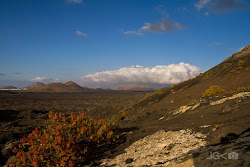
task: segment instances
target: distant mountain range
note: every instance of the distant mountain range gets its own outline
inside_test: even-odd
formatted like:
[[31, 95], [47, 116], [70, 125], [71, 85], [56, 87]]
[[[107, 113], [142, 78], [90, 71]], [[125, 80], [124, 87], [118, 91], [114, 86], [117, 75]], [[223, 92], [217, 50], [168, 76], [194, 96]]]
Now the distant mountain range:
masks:
[[[153, 88], [151, 88], [145, 85], [133, 84], [127, 84], [121, 85], [115, 88], [99, 88], [93, 89], [85, 87], [80, 86], [72, 81], [69, 81], [65, 83], [50, 83], [46, 85], [44, 83], [38, 82], [33, 83], [28, 85], [23, 88], [21, 88], [21, 90], [25, 90], [33, 92], [80, 92], [88, 90], [95, 90], [99, 91], [106, 90], [116, 90], [135, 91], [155, 91], [155, 89]], [[8, 90], [19, 89], [13, 86], [7, 86], [0, 88], [1, 89]]]
[[52, 83], [45, 85], [34, 88], [29, 89], [29, 91], [36, 92], [80, 92], [86, 90], [88, 90], [88, 88], [79, 86], [79, 85], [71, 81], [69, 81], [63, 84], [64, 83]]
[[9, 89], [7, 90], [14, 89], [18, 89], [16, 87], [12, 86], [3, 86], [5, 87], [1, 87], [0, 90], [2, 90]]

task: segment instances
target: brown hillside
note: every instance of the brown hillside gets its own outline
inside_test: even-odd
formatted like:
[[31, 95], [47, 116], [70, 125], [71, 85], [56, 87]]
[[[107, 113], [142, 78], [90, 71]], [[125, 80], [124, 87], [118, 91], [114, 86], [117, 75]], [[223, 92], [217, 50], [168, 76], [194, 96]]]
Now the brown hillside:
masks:
[[[240, 52], [234, 54], [218, 65], [192, 79], [170, 87], [158, 90], [153, 93], [149, 94], [132, 107], [126, 110], [127, 114], [121, 124], [121, 128], [131, 130], [126, 135], [126, 142], [118, 148], [122, 150], [126, 148], [136, 141], [142, 138], [152, 134], [159, 130], [170, 131], [178, 131], [182, 129], [191, 129], [207, 135], [206, 142], [210, 145], [226, 142], [229, 142], [227, 135], [232, 134], [238, 136], [250, 127], [249, 119], [250, 115], [249, 111], [250, 103], [250, 44]], [[222, 88], [226, 91], [235, 90], [240, 87], [247, 87], [246, 92], [236, 93], [225, 93], [221, 95], [212, 96], [208, 97], [204, 97], [203, 94], [209, 87], [215, 85], [216, 85]], [[194, 101], [195, 98], [197, 103], [191, 104], [190, 102]], [[194, 162], [195, 166], [201, 162]], [[136, 158], [133, 162], [137, 162]], [[209, 164], [206, 166], [214, 166]]]
[[67, 92], [72, 90], [67, 86], [62, 83], [52, 83], [39, 87], [31, 89], [30, 90], [30, 91], [39, 92]]
[[72, 81], [69, 81], [63, 84], [69, 87], [73, 90], [78, 91], [80, 91], [88, 89], [87, 87], [82, 87]]
[[77, 92], [82, 91], [85, 89], [76, 84], [72, 82], [71, 84], [71, 82], [67, 82], [67, 85], [62, 83], [52, 83], [39, 87], [31, 89], [29, 89], [29, 91], [36, 92]]
[[[211, 86], [216, 85], [227, 91], [235, 90], [239, 87], [246, 87], [250, 85], [250, 44], [241, 51], [234, 54], [218, 65], [207, 71], [197, 76], [193, 79], [186, 81], [174, 86], [156, 91], [153, 95], [139, 102], [134, 107], [135, 110], [139, 110], [139, 112], [133, 112], [129, 114], [131, 118], [140, 117], [144, 115], [148, 112], [165, 111], [185, 105], [194, 99], [200, 99], [205, 91]], [[148, 105], [152, 103], [154, 105]]]

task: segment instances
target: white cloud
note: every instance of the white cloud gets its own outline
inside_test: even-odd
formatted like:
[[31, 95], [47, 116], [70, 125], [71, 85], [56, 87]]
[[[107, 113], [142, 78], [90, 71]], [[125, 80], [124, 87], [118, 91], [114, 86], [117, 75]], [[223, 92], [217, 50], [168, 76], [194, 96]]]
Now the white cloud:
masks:
[[139, 30], [137, 31], [122, 31], [122, 33], [126, 35], [131, 35], [129, 34], [141, 36], [144, 34]]
[[157, 33], [165, 33], [172, 32], [183, 29], [185, 28], [180, 24], [176, 22], [174, 22], [165, 18], [164, 19], [163, 17], [162, 22], [152, 23], [145, 23], [145, 25], [140, 29], [147, 31]]
[[32, 79], [29, 81], [36, 82], [42, 82], [47, 83], [56, 82], [60, 82], [60, 79], [56, 78], [58, 79], [54, 79], [45, 77], [36, 77]]
[[143, 34], [143, 32], [161, 33], [167, 33], [176, 31], [184, 29], [184, 26], [183, 26], [177, 22], [172, 21], [165, 18], [162, 18], [162, 22], [150, 23], [144, 23], [144, 26], [143, 26], [139, 29], [135, 31], [122, 31], [123, 34], [128, 35], [132, 34], [142, 36]]
[[86, 33], [84, 33], [78, 30], [74, 33], [76, 33], [76, 35], [83, 37], [87, 37], [89, 35]]
[[45, 77], [37, 77], [30, 80], [33, 82], [42, 82], [48, 79]]
[[140, 83], [163, 84], [171, 84], [178, 83], [187, 79], [192, 78], [201, 73], [201, 69], [195, 66], [181, 62], [181, 63], [177, 64], [163, 65], [158, 65], [154, 67], [145, 67], [137, 65], [135, 66], [127, 67], [123, 67], [117, 70], [112, 71], [108, 71], [98, 72], [93, 74], [89, 74], [83, 77], [82, 78], [84, 83], [91, 83], [95, 84], [99, 83], [103, 84], [128, 83]]
[[194, 6], [199, 10], [200, 10], [206, 6], [211, 0], [201, 0], [197, 2]]
[[76, 4], [76, 3], [80, 4], [84, 1], [82, 0], [66, 0], [68, 3], [72, 3]]

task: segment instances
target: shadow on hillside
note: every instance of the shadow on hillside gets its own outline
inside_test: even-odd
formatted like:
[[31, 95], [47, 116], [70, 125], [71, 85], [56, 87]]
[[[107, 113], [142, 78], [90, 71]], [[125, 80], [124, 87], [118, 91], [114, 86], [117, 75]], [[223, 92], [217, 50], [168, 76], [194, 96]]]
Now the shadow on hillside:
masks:
[[193, 163], [195, 167], [216, 166], [245, 166], [249, 165], [249, 158], [248, 156], [250, 152], [250, 146], [249, 148], [250, 138], [250, 128], [249, 128], [239, 135], [232, 133], [227, 134], [226, 136], [221, 138], [221, 142], [217, 144], [207, 146], [203, 148], [197, 150], [193, 150], [191, 151], [193, 160]]

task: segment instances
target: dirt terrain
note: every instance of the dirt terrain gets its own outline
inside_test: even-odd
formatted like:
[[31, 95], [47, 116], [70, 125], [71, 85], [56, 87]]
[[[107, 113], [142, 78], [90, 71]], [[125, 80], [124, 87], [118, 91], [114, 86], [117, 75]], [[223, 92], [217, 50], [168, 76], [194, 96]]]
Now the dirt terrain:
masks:
[[[0, 146], [2, 151], [6, 144], [11, 143], [17, 140], [31, 132], [36, 127], [42, 127], [47, 117], [49, 111], [53, 110], [54, 112], [58, 112], [68, 114], [72, 112], [81, 113], [85, 113], [90, 119], [107, 118], [113, 115], [118, 113], [122, 108], [128, 108], [134, 105], [138, 101], [144, 97], [147, 92], [140, 92], [118, 91], [88, 91], [77, 93], [56, 93], [34, 92], [14, 92], [0, 91], [0, 124], [1, 122], [0, 131]], [[1, 165], [6, 161], [10, 153], [8, 153], [4, 158], [2, 154], [0, 154], [0, 159]]]

